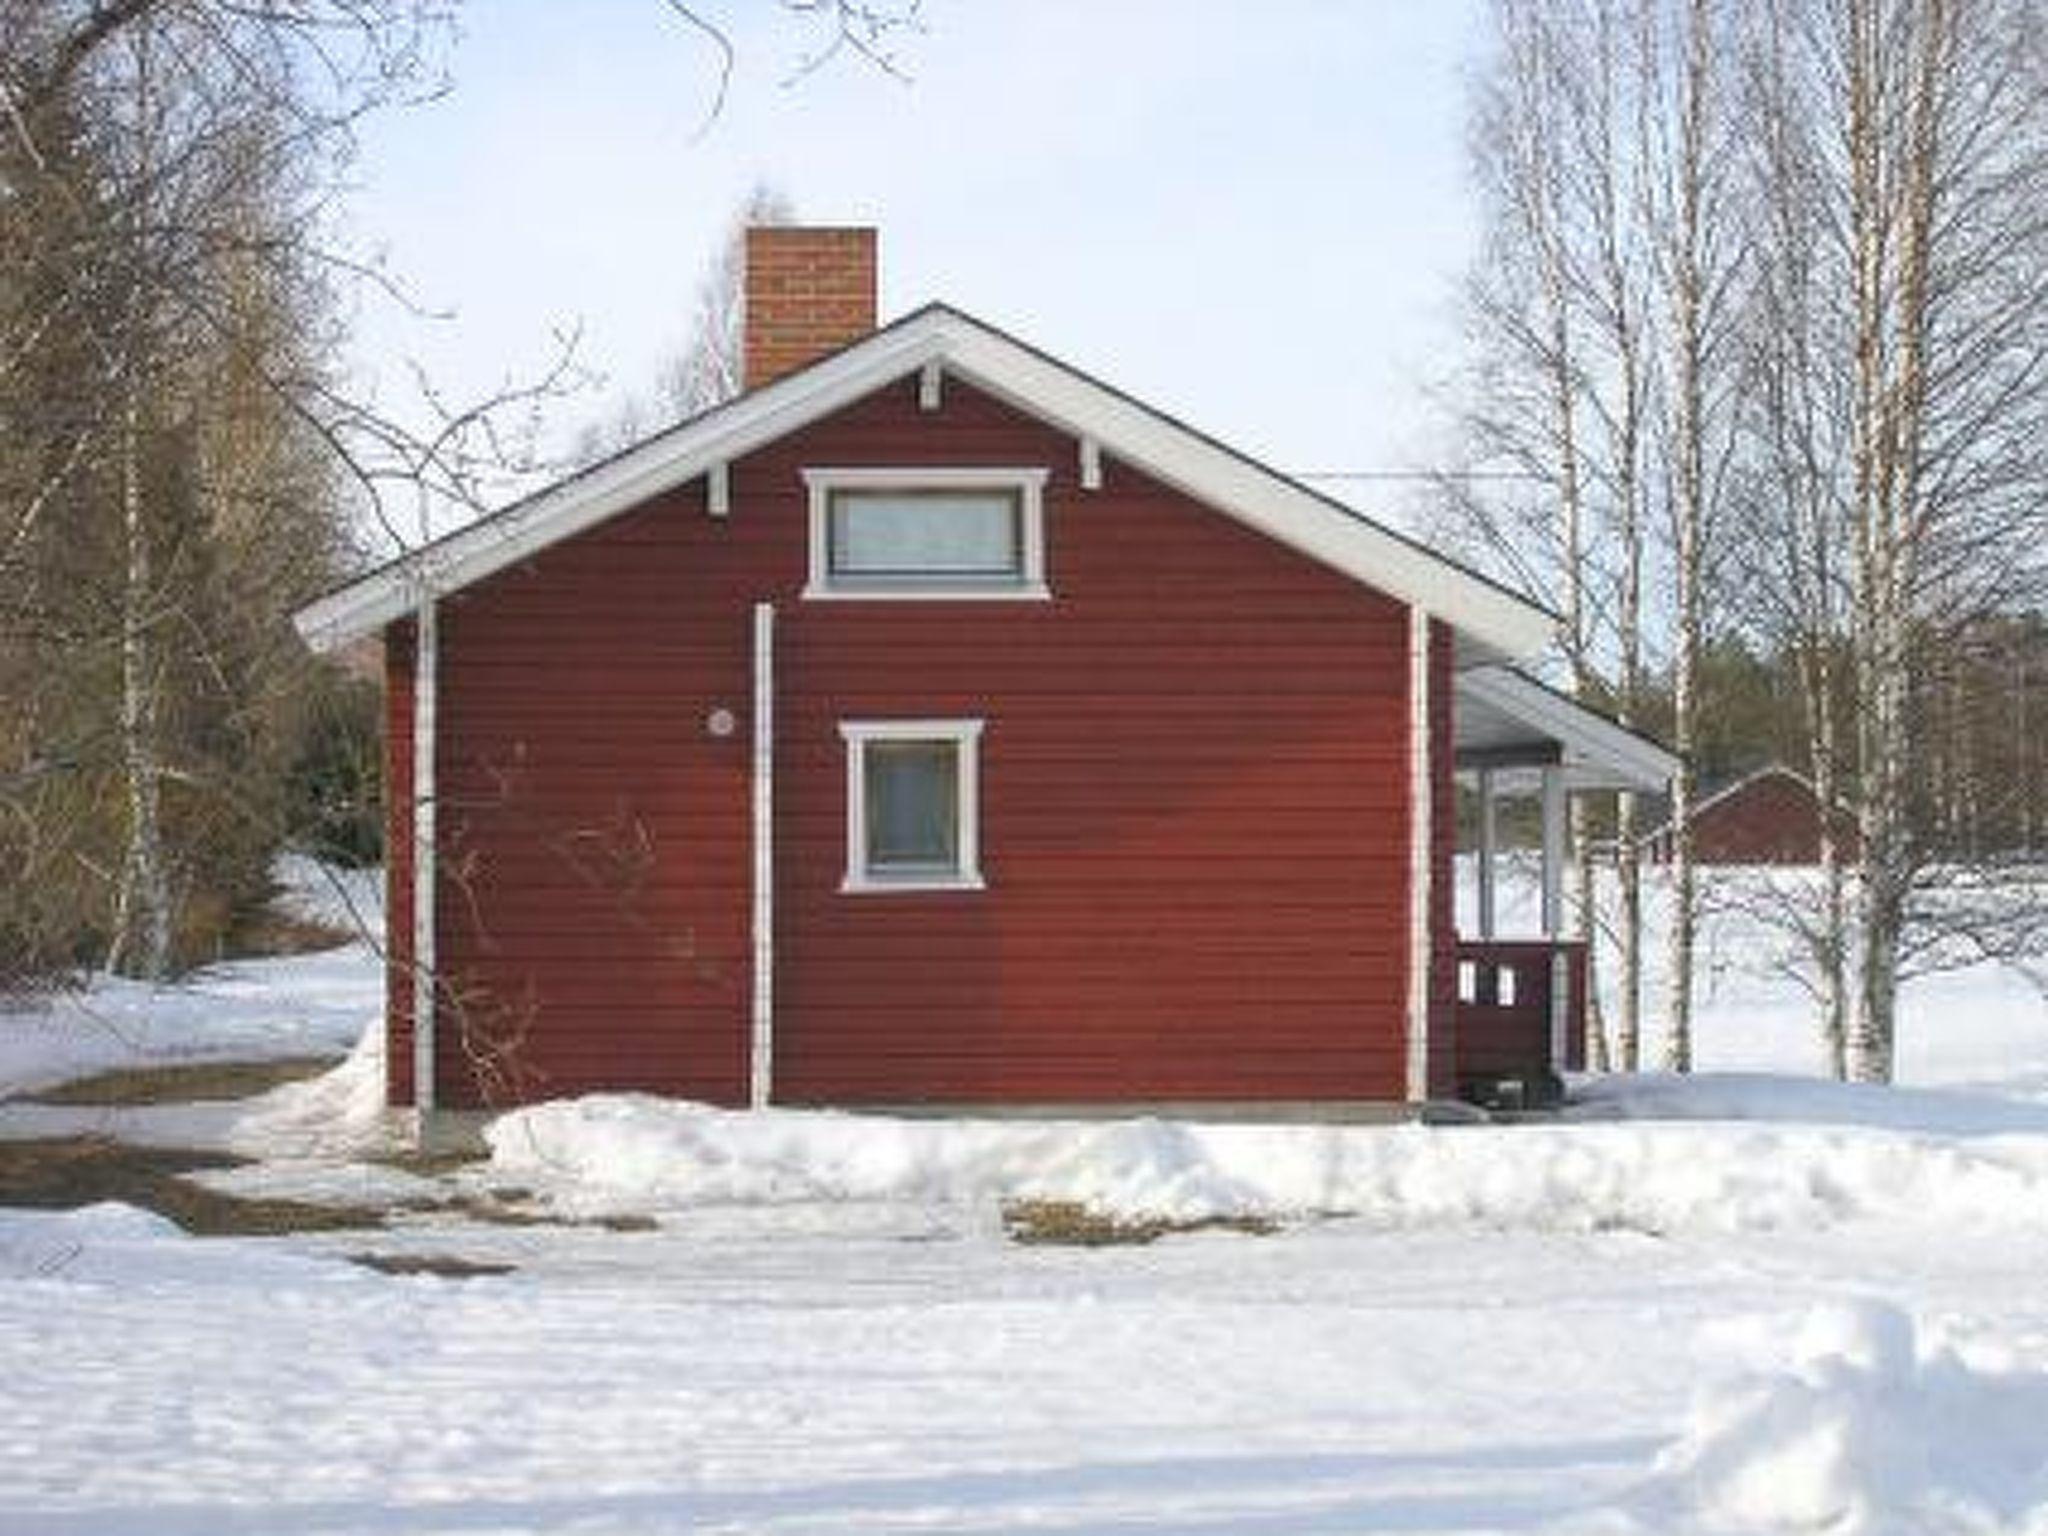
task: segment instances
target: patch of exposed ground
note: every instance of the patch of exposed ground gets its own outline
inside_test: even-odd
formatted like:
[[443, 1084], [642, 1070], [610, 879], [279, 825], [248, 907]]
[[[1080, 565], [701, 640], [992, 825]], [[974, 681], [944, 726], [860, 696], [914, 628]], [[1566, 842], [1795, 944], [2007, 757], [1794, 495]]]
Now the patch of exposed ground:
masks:
[[1218, 1217], [1179, 1221], [1162, 1218], [1120, 1218], [1101, 1213], [1077, 1202], [1044, 1200], [1007, 1201], [1002, 1208], [1003, 1227], [1010, 1240], [1019, 1244], [1092, 1247], [1147, 1245], [1169, 1235], [1218, 1230], [1261, 1236], [1271, 1235], [1279, 1230], [1279, 1223], [1259, 1217]]
[[249, 1160], [226, 1154], [133, 1146], [102, 1137], [78, 1137], [0, 1142], [0, 1205], [67, 1210], [111, 1200], [151, 1210], [197, 1236], [267, 1236], [310, 1231], [375, 1228], [385, 1226], [385, 1212], [378, 1208], [227, 1195], [204, 1187], [181, 1176], [202, 1169], [242, 1166]]
[[235, 1100], [252, 1097], [288, 1082], [308, 1079], [334, 1067], [334, 1057], [305, 1057], [276, 1060], [203, 1063], [115, 1070], [33, 1092], [26, 1096], [31, 1102], [63, 1106], [92, 1107]]
[[471, 1260], [452, 1255], [360, 1252], [345, 1255], [348, 1261], [380, 1273], [397, 1276], [426, 1275], [456, 1279], [498, 1276], [515, 1272], [517, 1266], [504, 1262]]
[[280, 957], [327, 951], [352, 942], [363, 936], [356, 928], [291, 913], [278, 907], [275, 893], [271, 900], [236, 915], [222, 941], [222, 957], [232, 959]]

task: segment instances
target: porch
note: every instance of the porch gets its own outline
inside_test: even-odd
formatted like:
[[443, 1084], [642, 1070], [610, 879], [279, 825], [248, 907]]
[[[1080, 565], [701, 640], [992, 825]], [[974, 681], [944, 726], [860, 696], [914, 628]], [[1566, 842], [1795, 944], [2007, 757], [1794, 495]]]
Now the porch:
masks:
[[[1663, 746], [1509, 667], [1480, 667], [1458, 674], [1454, 702], [1455, 767], [1460, 783], [1474, 794], [1475, 836], [1471, 854], [1475, 932], [1457, 941], [1457, 1006], [1453, 1022], [1458, 1096], [1494, 1108], [1544, 1107], [1562, 1099], [1562, 1072], [1586, 1067], [1590, 972], [1587, 935], [1567, 933], [1563, 894], [1568, 799], [1572, 794], [1626, 790], [1662, 794], [1679, 763]], [[1531, 796], [1538, 802], [1541, 856], [1536, 933], [1502, 937], [1499, 924], [1500, 801]]]

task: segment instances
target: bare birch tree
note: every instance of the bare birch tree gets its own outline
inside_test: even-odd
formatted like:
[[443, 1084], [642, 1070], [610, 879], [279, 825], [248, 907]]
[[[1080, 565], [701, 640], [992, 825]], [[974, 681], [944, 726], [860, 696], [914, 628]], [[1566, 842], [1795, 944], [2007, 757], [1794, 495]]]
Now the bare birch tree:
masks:
[[1769, 597], [1802, 658], [1816, 790], [1853, 814], [1853, 848], [1823, 819], [1825, 914], [1813, 930], [1822, 973], [1822, 1028], [1832, 1062], [1859, 1079], [1889, 1081], [1895, 1066], [1898, 986], [1915, 966], [1954, 960], [1956, 936], [1988, 921], [1986, 905], [1952, 899], [1953, 858], [1911, 813], [1933, 757], [1924, 744], [1930, 673], [1973, 627], [2040, 597], [2042, 535], [2048, 531], [2048, 292], [2039, 279], [2048, 257], [2048, 18], [2022, 0], [1830, 0], [1826, 5], [1759, 4], [1751, 75], [1758, 97], [1761, 300], [1752, 351], [1759, 411], [1749, 436], [1763, 471], [1749, 505], [1749, 588]]
[[[1720, 360], [1709, 339], [1725, 301], [1719, 121], [1710, 115], [1723, 65], [1704, 11], [1672, 0], [1495, 0], [1495, 50], [1475, 94], [1474, 153], [1488, 236], [1472, 286], [1475, 341], [1480, 358], [1465, 418], [1476, 464], [1516, 469], [1538, 493], [1518, 506], [1480, 486], [1454, 498], [1454, 522], [1468, 540], [1537, 592], [1558, 594], [1567, 624], [1561, 642], [1576, 696], [1639, 726], [1682, 583], [1690, 581], [1691, 649], [1680, 646], [1680, 665], [1696, 667], [1700, 644], [1701, 519], [1710, 489], [1705, 446], [1724, 391], [1706, 377]], [[1633, 793], [1616, 803], [1614, 850], [1618, 891], [1613, 1065], [1632, 1071], [1642, 1063], [1644, 982], [1640, 807]], [[1573, 810], [1582, 931], [1596, 934], [1588, 807], [1580, 796]], [[1685, 444], [1698, 451], [1683, 474], [1673, 475], [1672, 457]], [[1689, 1008], [1689, 989], [1671, 994]]]
[[1654, 95], [1645, 146], [1649, 200], [1645, 212], [1655, 258], [1659, 340], [1658, 451], [1665, 507], [1662, 617], [1668, 626], [1672, 746], [1679, 758], [1667, 815], [1671, 891], [1668, 921], [1664, 1066], [1688, 1072], [1693, 1064], [1694, 947], [1699, 910], [1692, 821], [1702, 720], [1701, 676], [1709, 642], [1709, 613], [1724, 487], [1734, 452], [1734, 331], [1745, 273], [1736, 227], [1739, 215], [1736, 33], [1727, 20], [1728, 7], [1705, 0], [1681, 0], [1645, 10], [1644, 78]]

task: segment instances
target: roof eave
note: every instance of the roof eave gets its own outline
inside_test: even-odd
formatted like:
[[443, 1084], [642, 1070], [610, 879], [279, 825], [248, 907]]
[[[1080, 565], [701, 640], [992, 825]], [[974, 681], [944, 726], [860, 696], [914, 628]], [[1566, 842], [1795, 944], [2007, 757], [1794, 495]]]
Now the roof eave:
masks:
[[1496, 709], [1522, 720], [1560, 745], [1563, 767], [1577, 769], [1588, 787], [1596, 787], [1587, 774], [1598, 775], [1598, 786], [1662, 793], [1682, 766], [1679, 756], [1653, 740], [1547, 688], [1535, 680], [1504, 666], [1470, 671], [1460, 676], [1457, 687]]

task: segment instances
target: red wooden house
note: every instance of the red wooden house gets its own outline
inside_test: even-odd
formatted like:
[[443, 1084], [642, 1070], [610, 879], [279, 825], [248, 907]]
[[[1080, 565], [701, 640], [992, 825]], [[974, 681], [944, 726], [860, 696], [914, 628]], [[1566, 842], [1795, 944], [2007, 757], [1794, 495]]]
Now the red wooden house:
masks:
[[298, 616], [316, 649], [383, 635], [388, 693], [390, 1101], [426, 1110], [483, 1108], [596, 1090], [638, 1089], [727, 1104], [1030, 1108], [1423, 1105], [1495, 1076], [1542, 1082], [1576, 1050], [1569, 944], [1461, 948], [1452, 917], [1454, 774], [1468, 733], [1479, 771], [1530, 774], [1559, 806], [1572, 783], [1662, 781], [1663, 754], [1502, 668], [1549, 640], [1549, 612], [984, 323], [936, 304], [875, 330], [872, 230], [755, 230], [750, 241], [746, 394], [326, 596]]

